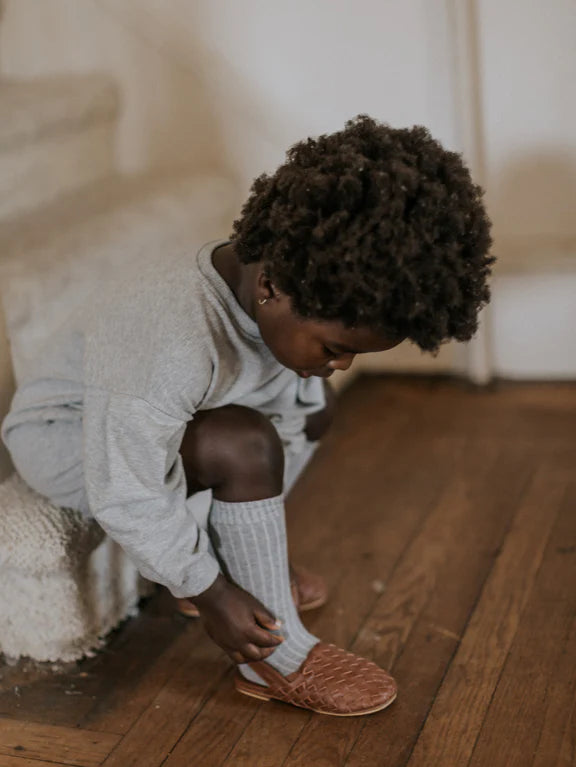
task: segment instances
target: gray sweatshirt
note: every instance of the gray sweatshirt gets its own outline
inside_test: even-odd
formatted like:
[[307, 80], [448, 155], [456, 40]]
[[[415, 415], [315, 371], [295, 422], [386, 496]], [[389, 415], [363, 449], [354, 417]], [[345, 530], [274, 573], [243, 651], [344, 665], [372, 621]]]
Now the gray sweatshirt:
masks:
[[62, 408], [80, 411], [83, 425], [85, 482], [90, 509], [103, 529], [124, 548], [144, 576], [167, 587], [176, 597], [196, 595], [210, 586], [218, 574], [218, 564], [209, 552], [207, 534], [196, 523], [186, 501], [186, 484], [179, 449], [186, 425], [196, 411], [235, 404], [254, 408], [270, 417], [289, 453], [302, 449], [306, 416], [325, 405], [321, 378], [302, 379], [279, 363], [263, 342], [256, 324], [242, 309], [231, 290], [212, 265], [212, 251], [225, 240], [206, 244], [195, 257], [189, 254], [166, 257], [152, 264], [130, 265], [116, 281], [94, 297], [89, 306], [74, 315], [45, 350], [32, 377], [20, 385], [12, 403], [11, 423], [61, 418]]

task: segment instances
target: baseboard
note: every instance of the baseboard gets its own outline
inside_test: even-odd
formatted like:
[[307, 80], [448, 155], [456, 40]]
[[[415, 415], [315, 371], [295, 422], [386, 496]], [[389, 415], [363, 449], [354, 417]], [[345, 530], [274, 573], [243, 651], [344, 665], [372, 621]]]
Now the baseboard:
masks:
[[576, 260], [573, 269], [565, 271], [516, 273], [499, 276], [494, 281], [490, 317], [490, 336], [493, 374], [501, 378], [517, 380], [576, 380]]

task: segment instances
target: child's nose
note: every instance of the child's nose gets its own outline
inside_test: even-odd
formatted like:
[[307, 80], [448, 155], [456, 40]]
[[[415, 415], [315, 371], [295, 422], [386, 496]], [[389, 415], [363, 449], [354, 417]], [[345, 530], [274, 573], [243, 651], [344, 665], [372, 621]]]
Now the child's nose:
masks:
[[328, 365], [331, 369], [344, 371], [349, 369], [353, 362], [356, 354], [341, 354], [338, 358], [331, 361]]

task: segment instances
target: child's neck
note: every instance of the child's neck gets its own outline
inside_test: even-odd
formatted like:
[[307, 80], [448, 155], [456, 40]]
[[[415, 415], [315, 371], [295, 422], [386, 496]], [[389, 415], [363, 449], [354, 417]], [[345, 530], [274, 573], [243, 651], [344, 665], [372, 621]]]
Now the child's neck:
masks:
[[251, 264], [245, 265], [240, 262], [235, 252], [233, 242], [216, 248], [212, 254], [212, 262], [214, 267], [231, 289], [240, 305], [251, 318], [255, 320], [254, 305], [254, 294], [255, 272], [258, 268], [258, 264]]

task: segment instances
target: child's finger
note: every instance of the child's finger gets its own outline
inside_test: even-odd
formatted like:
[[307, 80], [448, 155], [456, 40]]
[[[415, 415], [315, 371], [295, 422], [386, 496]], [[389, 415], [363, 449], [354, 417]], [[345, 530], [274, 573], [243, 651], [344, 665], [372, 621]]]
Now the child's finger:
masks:
[[264, 660], [272, 654], [274, 648], [259, 648], [257, 652], [252, 652], [249, 657], [242, 651], [230, 651], [229, 655], [233, 662], [237, 664], [242, 664], [260, 660]]
[[251, 642], [243, 647], [240, 651], [242, 655], [247, 662], [261, 660], [263, 655], [263, 651], [258, 647]]
[[270, 629], [274, 630], [278, 630], [282, 626], [282, 622], [276, 619], [271, 613], [264, 609], [258, 609], [254, 611], [254, 615], [259, 624], [264, 627]]
[[269, 632], [256, 627], [248, 634], [250, 640], [260, 647], [275, 647], [284, 641], [283, 637]]

